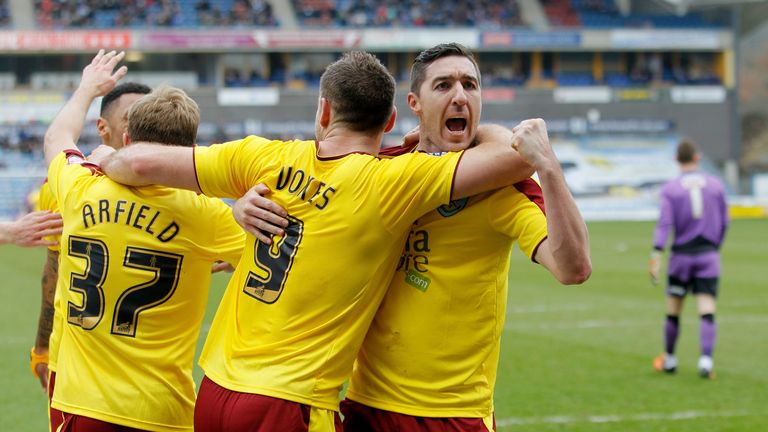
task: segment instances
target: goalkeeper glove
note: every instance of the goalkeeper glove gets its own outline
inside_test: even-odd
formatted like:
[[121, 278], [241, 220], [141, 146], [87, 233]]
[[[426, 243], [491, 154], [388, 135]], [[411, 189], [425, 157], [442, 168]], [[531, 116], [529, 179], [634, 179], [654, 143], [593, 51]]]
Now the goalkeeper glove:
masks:
[[649, 272], [650, 280], [653, 285], [657, 285], [659, 281], [659, 277], [661, 261], [662, 252], [658, 250], [653, 250], [650, 255], [649, 264]]

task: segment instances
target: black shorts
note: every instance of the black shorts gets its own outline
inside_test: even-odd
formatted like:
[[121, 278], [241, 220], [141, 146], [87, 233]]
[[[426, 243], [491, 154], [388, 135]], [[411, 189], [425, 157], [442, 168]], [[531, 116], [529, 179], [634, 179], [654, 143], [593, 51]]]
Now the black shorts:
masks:
[[685, 297], [689, 291], [695, 295], [700, 294], [708, 294], [715, 298], [717, 297], [719, 278], [694, 278], [687, 282], [684, 282], [677, 278], [669, 275], [666, 291], [667, 295], [673, 297]]

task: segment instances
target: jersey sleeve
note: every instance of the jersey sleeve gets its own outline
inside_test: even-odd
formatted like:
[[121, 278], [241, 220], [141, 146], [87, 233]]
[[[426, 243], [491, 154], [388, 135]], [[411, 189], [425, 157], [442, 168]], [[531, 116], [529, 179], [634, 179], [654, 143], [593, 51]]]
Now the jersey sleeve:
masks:
[[540, 186], [532, 178], [497, 191], [490, 197], [488, 204], [488, 215], [490, 225], [497, 231], [512, 238], [516, 239], [522, 252], [530, 259], [534, 258], [535, 251], [548, 234], [546, 217], [544, 209], [543, 196]]
[[259, 147], [271, 141], [264, 138], [249, 136], [242, 140], [212, 145], [208, 147], [195, 147], [194, 152], [194, 161], [198, 184], [202, 192], [206, 195], [214, 197], [230, 198], [234, 199], [244, 195], [258, 177], [261, 165], [259, 158]]
[[212, 211], [215, 221], [215, 234], [213, 240], [213, 245], [215, 246], [216, 258], [234, 265], [238, 263], [242, 254], [246, 236], [245, 232], [236, 222], [228, 205], [219, 199], [211, 199], [212, 203]]
[[661, 204], [659, 218], [655, 228], [655, 233], [653, 247], [657, 250], [664, 250], [673, 222], [672, 217], [673, 219], [672, 203], [670, 198], [663, 187], [662, 189], [661, 196]]
[[75, 189], [75, 184], [84, 177], [89, 177], [98, 173], [98, 167], [86, 160], [82, 153], [76, 150], [67, 150], [57, 155], [52, 161], [48, 170], [48, 181], [53, 200], [60, 206], [66, 205], [68, 191]]
[[381, 161], [383, 168], [375, 180], [380, 190], [381, 212], [382, 218], [390, 228], [394, 229], [404, 223], [409, 224], [425, 213], [450, 202], [456, 169], [463, 152], [452, 152], [441, 156], [434, 156], [423, 153], [410, 153], [390, 159]]
[[[34, 210], [39, 211], [47, 210], [55, 213], [59, 213], [59, 207], [57, 202], [53, 195], [50, 182], [47, 180], [39, 187], [37, 202], [36, 200]], [[49, 250], [55, 251], [59, 250], [60, 235], [46, 237], [45, 240], [55, 241], [56, 244], [48, 247]]]
[[721, 214], [722, 228], [720, 238], [718, 243], [718, 247], [722, 246], [730, 221], [729, 209], [727, 204], [725, 186], [720, 182], [720, 191], [718, 203], [719, 203], [719, 210]]

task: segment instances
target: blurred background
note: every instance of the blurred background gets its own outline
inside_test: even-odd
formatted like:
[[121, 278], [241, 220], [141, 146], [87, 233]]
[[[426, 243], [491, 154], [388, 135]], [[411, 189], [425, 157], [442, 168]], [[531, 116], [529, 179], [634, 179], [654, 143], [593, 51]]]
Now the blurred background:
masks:
[[[406, 103], [409, 69], [417, 53], [438, 43], [458, 42], [470, 47], [478, 59], [483, 77], [483, 121], [513, 126], [525, 118], [543, 117], [577, 203], [588, 222], [594, 275], [582, 287], [563, 286], [515, 250], [510, 270], [510, 292], [495, 399], [497, 428], [501, 432], [768, 431], [768, 370], [764, 366], [768, 351], [768, 296], [764, 269], [768, 229], [768, 1], [696, 0], [243, 0], [0, 0], [0, 220], [9, 220], [26, 211], [30, 195], [46, 176], [41, 143], [48, 124], [73, 91], [85, 66], [99, 48], [126, 50], [127, 80], [183, 87], [200, 105], [203, 119], [197, 140], [204, 145], [255, 135], [277, 138], [312, 138], [320, 74], [345, 51], [359, 48], [376, 54], [398, 80], [398, 122], [384, 145], [397, 145], [403, 134], [417, 124]], [[696, 373], [698, 318], [689, 304], [683, 320], [680, 373], [673, 377], [655, 373], [650, 362], [662, 347], [663, 289], [648, 282], [647, 264], [658, 207], [658, 186], [678, 173], [673, 150], [683, 136], [697, 141], [705, 156], [704, 168], [726, 181], [733, 220], [723, 251], [723, 296], [718, 299], [718, 380], [701, 380]], [[44, 250], [5, 248], [0, 252], [0, 384], [0, 431], [31, 432], [46, 430], [45, 398], [29, 371], [29, 348], [34, 341]], [[228, 277], [215, 274], [198, 351]], [[80, 143], [87, 151], [99, 142], [95, 126], [99, 101], [92, 108]]]
[[[652, 219], [656, 214], [657, 186], [677, 173], [672, 151], [680, 137], [691, 137], [704, 151], [707, 169], [722, 176], [729, 188], [734, 216], [765, 217], [768, 198], [768, 87], [764, 73], [768, 68], [768, 3], [764, 1], [689, 0], [403, 0], [383, 2], [367, 0], [84, 0], [0, 0], [0, 219], [10, 219], [24, 211], [28, 195], [46, 175], [41, 154], [42, 137], [50, 121], [78, 82], [82, 69], [100, 47], [127, 51], [128, 79], [154, 86], [165, 83], [183, 88], [200, 104], [203, 119], [197, 140], [204, 145], [254, 134], [274, 138], [304, 138], [312, 136], [319, 78], [326, 66], [346, 51], [359, 48], [376, 54], [398, 79], [398, 123], [385, 144], [392, 145], [417, 122], [405, 103], [410, 65], [419, 51], [439, 43], [454, 41], [470, 47], [477, 55], [483, 77], [483, 121], [513, 126], [524, 118], [544, 117], [570, 185], [587, 219]], [[98, 143], [94, 122], [98, 112], [94, 103], [81, 142], [87, 150]]]

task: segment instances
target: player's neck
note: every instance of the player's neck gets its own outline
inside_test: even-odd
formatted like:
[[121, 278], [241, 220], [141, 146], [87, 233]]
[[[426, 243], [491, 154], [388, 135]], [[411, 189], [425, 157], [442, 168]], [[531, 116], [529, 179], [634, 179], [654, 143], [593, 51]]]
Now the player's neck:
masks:
[[697, 163], [685, 163], [687, 164], [682, 164], [680, 165], [680, 169], [682, 173], [686, 173], [696, 171], [700, 168], [699, 167]]
[[434, 143], [432, 139], [421, 133], [419, 142], [417, 148], [417, 150], [429, 153], [440, 153], [444, 151], [439, 146]]
[[318, 156], [325, 157], [333, 157], [353, 153], [365, 153], [377, 156], [380, 148], [382, 138], [382, 134], [378, 134], [371, 136], [343, 129], [336, 129], [326, 134], [319, 142], [318, 151]]

